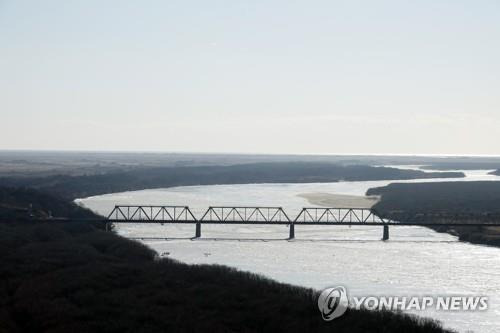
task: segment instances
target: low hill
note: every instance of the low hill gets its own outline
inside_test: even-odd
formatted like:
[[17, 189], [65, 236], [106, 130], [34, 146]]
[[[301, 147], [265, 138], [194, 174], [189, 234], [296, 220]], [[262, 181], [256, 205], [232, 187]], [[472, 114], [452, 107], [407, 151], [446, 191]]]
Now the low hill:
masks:
[[67, 223], [48, 222], [42, 223], [0, 223], [0, 278], [0, 332], [192, 332], [197, 331], [220, 332], [399, 332], [445, 332], [439, 325], [431, 321], [388, 312], [349, 311], [343, 317], [328, 323], [323, 321], [317, 307], [317, 293], [312, 290], [279, 283], [254, 274], [246, 273], [225, 267], [200, 265], [192, 266], [165, 259], [157, 259], [154, 252], [141, 244], [127, 240], [109, 232], [101, 231], [81, 222]]

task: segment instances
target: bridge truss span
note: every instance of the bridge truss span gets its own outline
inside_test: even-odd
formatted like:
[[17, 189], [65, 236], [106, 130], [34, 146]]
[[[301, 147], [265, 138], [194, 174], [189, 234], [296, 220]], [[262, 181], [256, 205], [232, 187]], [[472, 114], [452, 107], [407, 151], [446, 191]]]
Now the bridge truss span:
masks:
[[245, 223], [252, 224], [250, 223], [279, 224], [288, 224], [292, 222], [282, 207], [248, 207], [210, 206], [199, 221], [204, 222], [236, 223]]
[[308, 208], [303, 208], [294, 220], [294, 223], [315, 224], [342, 224], [347, 223], [351, 225], [360, 224], [390, 224], [396, 222], [389, 220], [383, 218], [373, 210], [365, 208], [332, 208], [310, 207]]
[[108, 217], [108, 221], [135, 222], [193, 222], [198, 221], [188, 206], [174, 206], [136, 205], [132, 206], [128, 205], [116, 205]]

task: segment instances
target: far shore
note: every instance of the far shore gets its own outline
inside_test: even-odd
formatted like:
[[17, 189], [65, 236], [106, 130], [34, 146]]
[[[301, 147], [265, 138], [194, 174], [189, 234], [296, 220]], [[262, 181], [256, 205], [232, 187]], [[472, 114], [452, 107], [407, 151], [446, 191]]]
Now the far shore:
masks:
[[311, 193], [304, 193], [298, 194], [298, 196], [307, 200], [310, 204], [320, 206], [327, 207], [350, 208], [372, 208], [379, 200], [379, 196], [362, 196], [346, 195], [329, 193], [319, 192], [315, 192]]

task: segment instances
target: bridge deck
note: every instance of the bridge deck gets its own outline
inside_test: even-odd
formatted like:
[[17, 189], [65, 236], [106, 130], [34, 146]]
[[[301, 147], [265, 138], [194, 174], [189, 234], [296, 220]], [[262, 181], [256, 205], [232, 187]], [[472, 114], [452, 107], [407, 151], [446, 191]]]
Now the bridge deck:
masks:
[[374, 226], [421, 226], [425, 227], [432, 226], [452, 226], [475, 227], [500, 227], [499, 223], [457, 223], [455, 222], [445, 223], [429, 222], [431, 223], [411, 222], [371, 222], [367, 223], [363, 222], [304, 222], [298, 221], [284, 222], [286, 221], [278, 222], [256, 221], [234, 221], [230, 220], [224, 221], [183, 220], [174, 221], [166, 220], [165, 221], [159, 220], [128, 220], [120, 219], [116, 220], [102, 219], [100, 221], [111, 223], [158, 224], [197, 224], [197, 223], [209, 225], [288, 225], [292, 224], [296, 225], [325, 226], [367, 226], [365, 227]]

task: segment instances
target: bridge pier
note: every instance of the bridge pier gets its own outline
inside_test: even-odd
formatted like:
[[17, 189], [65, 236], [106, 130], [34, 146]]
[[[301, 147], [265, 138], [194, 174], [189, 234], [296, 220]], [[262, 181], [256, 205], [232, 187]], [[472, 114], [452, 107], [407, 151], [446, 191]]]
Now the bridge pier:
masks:
[[383, 235], [382, 240], [384, 241], [389, 240], [389, 227], [388, 225], [384, 225], [383, 228]]
[[291, 223], [289, 226], [289, 239], [294, 239], [295, 237], [295, 228], [294, 223]]
[[196, 225], [195, 238], [200, 238], [201, 236], [201, 224], [200, 222], [196, 222]]

